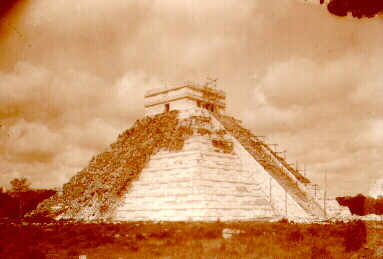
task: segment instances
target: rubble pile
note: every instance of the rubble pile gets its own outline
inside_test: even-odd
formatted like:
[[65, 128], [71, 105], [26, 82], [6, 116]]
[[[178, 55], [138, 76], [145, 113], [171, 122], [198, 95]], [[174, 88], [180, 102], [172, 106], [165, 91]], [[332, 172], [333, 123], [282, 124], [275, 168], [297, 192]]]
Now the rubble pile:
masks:
[[212, 143], [214, 147], [220, 149], [218, 150], [222, 150], [223, 153], [232, 153], [234, 149], [234, 145], [232, 141], [231, 140], [221, 139], [212, 139]]
[[198, 134], [202, 136], [208, 135], [211, 136], [212, 132], [211, 130], [204, 128], [198, 128], [197, 131]]
[[190, 120], [194, 127], [208, 129], [206, 128], [211, 128], [212, 126], [211, 122], [211, 118], [206, 116], [192, 116], [191, 115]]
[[216, 148], [215, 151], [224, 153], [229, 154], [234, 152], [234, 145], [233, 141], [229, 138], [224, 137], [229, 134], [228, 133], [225, 129], [214, 130], [214, 134], [211, 141], [213, 146]]
[[193, 130], [190, 126], [190, 119], [178, 120], [178, 111], [170, 111], [170, 112], [159, 114], [153, 117], [146, 117], [141, 120], [137, 120], [131, 128], [119, 135], [117, 141], [111, 145], [106, 151], [92, 158], [88, 166], [73, 176], [69, 182], [63, 186], [63, 192], [54, 196], [40, 204], [34, 213], [43, 214], [55, 217], [81, 219], [108, 219], [119, 201], [123, 194], [127, 192], [130, 184], [139, 174], [149, 160], [151, 155], [155, 154], [161, 150], [175, 151], [182, 150], [185, 139], [189, 136], [193, 135]]
[[192, 116], [191, 119], [191, 127], [195, 128], [197, 133], [202, 136], [208, 136], [211, 140], [212, 145], [216, 148], [215, 150], [216, 152], [229, 153], [233, 153], [234, 147], [234, 143], [229, 139], [225, 138], [225, 137], [228, 133], [226, 130], [222, 129], [215, 130], [211, 129], [213, 128], [212, 122], [210, 117], [198, 116]]

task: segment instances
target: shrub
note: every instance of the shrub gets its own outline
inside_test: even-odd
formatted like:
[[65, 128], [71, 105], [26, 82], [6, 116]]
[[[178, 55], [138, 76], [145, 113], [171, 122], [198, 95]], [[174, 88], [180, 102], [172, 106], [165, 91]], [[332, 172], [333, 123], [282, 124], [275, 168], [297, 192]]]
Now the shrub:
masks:
[[307, 231], [308, 231], [311, 236], [315, 237], [319, 235], [320, 233], [319, 228], [312, 226], [310, 226]]
[[299, 231], [294, 231], [289, 234], [288, 236], [288, 240], [291, 242], [299, 242], [303, 241], [304, 237], [302, 233], [298, 230]]
[[364, 195], [360, 194], [356, 195], [358, 196], [352, 197], [347, 196], [345, 197], [337, 197], [336, 199], [340, 205], [345, 206], [347, 206], [352, 214], [360, 215], [361, 216], [366, 215], [365, 206], [366, 197]]
[[319, 247], [321, 248], [316, 247], [312, 247], [311, 252], [311, 258], [314, 259], [329, 259], [333, 258], [333, 257], [329, 251], [324, 247]]
[[367, 239], [367, 231], [365, 223], [361, 220], [359, 220], [355, 222], [351, 222], [347, 227], [345, 232], [344, 241], [344, 245], [347, 252], [360, 250], [359, 249], [366, 243]]
[[211, 230], [207, 230], [205, 233], [204, 238], [209, 239], [215, 239], [221, 236], [221, 231], [217, 231], [217, 229], [209, 229]]

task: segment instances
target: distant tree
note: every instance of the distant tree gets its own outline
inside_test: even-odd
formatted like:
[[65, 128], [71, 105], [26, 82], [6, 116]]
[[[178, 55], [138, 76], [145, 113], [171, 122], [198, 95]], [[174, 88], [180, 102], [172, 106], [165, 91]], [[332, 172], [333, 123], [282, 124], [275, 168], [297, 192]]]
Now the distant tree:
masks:
[[30, 187], [31, 183], [24, 177], [20, 178], [17, 178], [13, 179], [10, 183], [12, 187], [11, 190], [13, 192], [17, 192], [15, 193], [21, 192], [25, 192], [30, 190]]
[[341, 197], [337, 197], [336, 199], [340, 205], [345, 206], [349, 208], [351, 213], [354, 214], [361, 216], [372, 214], [383, 215], [383, 198], [380, 196], [376, 199], [372, 197], [361, 195], [363, 194], [359, 194], [353, 197], [349, 196]]
[[31, 190], [30, 187], [31, 183], [24, 177], [20, 177], [22, 178], [15, 178], [10, 182], [11, 186], [10, 196], [11, 196], [17, 200], [18, 206], [18, 217], [22, 217], [24, 204], [22, 196], [27, 192]]
[[363, 195], [361, 194], [359, 194], [354, 197], [347, 196], [343, 197], [337, 197], [336, 199], [340, 205], [345, 206], [347, 206], [350, 210], [351, 213], [354, 214], [362, 216], [363, 216], [369, 213], [367, 213], [365, 208], [367, 207], [367, 201], [366, 203], [367, 198]]
[[6, 217], [10, 218], [14, 218], [18, 217], [19, 213], [19, 203], [17, 199], [13, 197], [6, 193], [0, 193], [0, 218]]
[[383, 198], [380, 198], [376, 200], [375, 205], [375, 214], [379, 215], [383, 215]]
[[20, 215], [22, 216], [36, 208], [40, 202], [50, 197], [56, 193], [56, 191], [54, 190], [43, 189], [41, 190], [33, 190], [19, 193], [18, 199], [20, 204], [21, 204], [21, 208]]
[[0, 193], [0, 218], [4, 217], [13, 218], [22, 218], [27, 213], [37, 208], [39, 203], [55, 194], [58, 191], [47, 189], [36, 189], [23, 192], [14, 192]]
[[359, 19], [364, 17], [371, 18], [382, 12], [383, 12], [383, 4], [381, 0], [331, 0], [327, 7], [328, 11], [333, 14], [339, 16], [347, 16], [349, 12], [354, 17], [359, 18]]

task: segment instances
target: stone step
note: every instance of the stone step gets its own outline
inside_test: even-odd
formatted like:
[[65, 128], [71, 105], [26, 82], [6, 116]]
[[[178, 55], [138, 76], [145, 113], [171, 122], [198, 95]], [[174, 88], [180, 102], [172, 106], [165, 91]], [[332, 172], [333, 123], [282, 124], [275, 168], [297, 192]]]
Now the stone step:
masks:
[[313, 202], [308, 200], [306, 193], [299, 188], [294, 181], [279, 168], [279, 165], [272, 161], [266, 162], [262, 161], [263, 157], [267, 158], [271, 155], [264, 153], [267, 152], [259, 148], [255, 148], [251, 139], [256, 138], [249, 131], [244, 129], [239, 125], [231, 120], [219, 115], [215, 115], [215, 118], [222, 123], [222, 124], [241, 144], [265, 169], [268, 172], [282, 185], [289, 194], [293, 196], [295, 201], [307, 212], [316, 214], [323, 215], [323, 211], [320, 206]]
[[180, 208], [187, 209], [194, 209], [198, 208], [203, 209], [237, 209], [250, 210], [256, 207], [257, 209], [262, 208], [265, 210], [270, 208], [269, 204], [265, 201], [261, 199], [260, 200], [248, 201], [239, 202], [235, 200], [218, 200], [220, 201], [195, 200], [181, 201], [177, 200], [169, 201], [164, 201], [157, 199], [150, 201], [140, 199], [136, 201], [126, 201], [123, 205], [119, 207], [119, 210], [124, 211], [135, 211], [153, 209], [176, 209]]

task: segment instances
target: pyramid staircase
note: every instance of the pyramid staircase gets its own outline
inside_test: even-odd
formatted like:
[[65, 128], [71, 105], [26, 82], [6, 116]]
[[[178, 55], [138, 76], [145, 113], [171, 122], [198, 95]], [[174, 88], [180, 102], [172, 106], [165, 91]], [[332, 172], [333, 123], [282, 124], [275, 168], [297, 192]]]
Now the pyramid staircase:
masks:
[[317, 203], [313, 197], [309, 197], [307, 190], [306, 192], [305, 184], [309, 184], [310, 182], [307, 178], [303, 176], [289, 165], [282, 157], [280, 157], [266, 144], [248, 130], [242, 127], [237, 120], [229, 116], [217, 113], [211, 113], [225, 128], [235, 139], [237, 139], [250, 155], [276, 180], [309, 215], [318, 216], [326, 216], [325, 210]]

